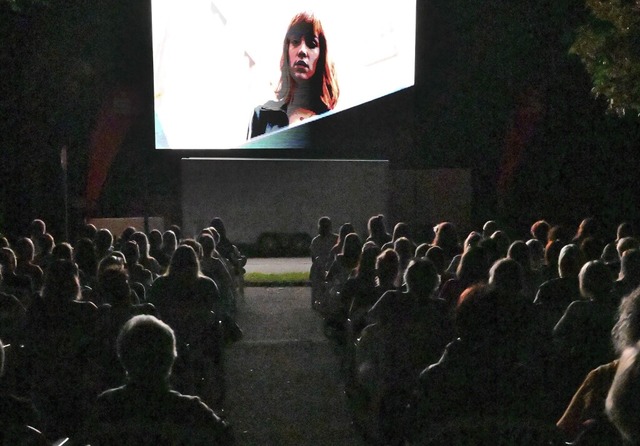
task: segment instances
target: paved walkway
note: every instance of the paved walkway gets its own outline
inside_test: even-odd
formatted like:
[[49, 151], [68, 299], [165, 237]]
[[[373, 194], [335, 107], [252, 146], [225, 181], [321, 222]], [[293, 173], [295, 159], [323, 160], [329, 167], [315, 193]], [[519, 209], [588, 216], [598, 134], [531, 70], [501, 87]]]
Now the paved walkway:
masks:
[[319, 446], [362, 445], [361, 440], [351, 426], [338, 367], [338, 359], [322, 332], [321, 318], [310, 309], [310, 289], [303, 287], [281, 288], [247, 288], [245, 300], [239, 304], [238, 321], [244, 331], [244, 340], [228, 349], [226, 371], [228, 392], [226, 404], [229, 422], [233, 423], [238, 445]]

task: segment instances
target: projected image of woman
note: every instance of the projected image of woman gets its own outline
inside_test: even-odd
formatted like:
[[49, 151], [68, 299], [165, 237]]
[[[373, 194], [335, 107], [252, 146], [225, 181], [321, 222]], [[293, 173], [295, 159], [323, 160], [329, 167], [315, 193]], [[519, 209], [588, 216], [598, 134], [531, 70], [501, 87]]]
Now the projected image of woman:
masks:
[[307, 119], [334, 109], [338, 101], [339, 89], [334, 67], [327, 54], [327, 41], [321, 23], [314, 15], [307, 13], [298, 13], [291, 21], [285, 36], [280, 64], [281, 74], [279, 84], [276, 90], [277, 101], [270, 101], [255, 108], [247, 137], [251, 138], [289, 126], [299, 124]]

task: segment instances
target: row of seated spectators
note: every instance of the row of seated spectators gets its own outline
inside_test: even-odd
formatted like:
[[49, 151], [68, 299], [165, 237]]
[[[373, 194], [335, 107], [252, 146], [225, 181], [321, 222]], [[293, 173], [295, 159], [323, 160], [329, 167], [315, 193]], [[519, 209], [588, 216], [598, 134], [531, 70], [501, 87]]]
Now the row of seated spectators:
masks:
[[237, 335], [234, 319], [237, 300], [242, 297], [242, 273], [245, 260], [227, 238], [223, 222], [217, 218], [195, 238], [182, 238], [179, 226], [163, 232], [151, 231], [149, 235], [130, 227], [116, 241], [109, 230], [87, 225], [77, 243], [55, 242], [42, 220], [34, 220], [25, 235], [14, 240], [0, 238], [0, 335], [3, 374], [0, 380], [0, 434], [3, 444], [20, 444], [35, 435], [45, 445], [63, 438], [75, 444], [177, 444], [188, 435], [188, 444], [232, 444], [233, 436], [229, 424], [220, 417], [225, 397], [224, 351], [229, 339]]
[[455, 226], [447, 221], [435, 226], [433, 241], [415, 246], [407, 224], [398, 222], [391, 236], [386, 230], [383, 215], [370, 218], [367, 237], [364, 241], [347, 222], [336, 235], [327, 216], [318, 221], [318, 234], [311, 243], [312, 306], [323, 315], [327, 334], [341, 346], [344, 379], [354, 421], [370, 444], [542, 444], [619, 445], [622, 439], [640, 445], [640, 362], [635, 361], [640, 349], [640, 244], [629, 223], [620, 224], [616, 238], [607, 244], [596, 236], [594, 219], [584, 219], [575, 236], [542, 220], [534, 223], [528, 236], [514, 241], [491, 220], [481, 230], [471, 232], [460, 246]]

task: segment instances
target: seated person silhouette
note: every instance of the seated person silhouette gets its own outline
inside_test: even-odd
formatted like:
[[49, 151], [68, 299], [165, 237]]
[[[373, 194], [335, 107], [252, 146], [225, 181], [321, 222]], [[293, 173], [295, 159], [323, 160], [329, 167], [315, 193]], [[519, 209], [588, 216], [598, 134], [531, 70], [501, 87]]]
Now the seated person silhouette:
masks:
[[[0, 333], [0, 337], [9, 343], [15, 342], [20, 334], [25, 320], [26, 310], [17, 297], [0, 291]], [[3, 269], [0, 264], [0, 290], [3, 288]]]
[[23, 305], [28, 308], [32, 301], [34, 289], [32, 281], [29, 277], [16, 272], [17, 260], [15, 253], [11, 248], [0, 248], [0, 266], [3, 270], [3, 279], [1, 288], [3, 292], [13, 295], [18, 298]]
[[625, 350], [621, 355], [614, 379], [607, 397], [605, 409], [607, 416], [618, 430], [623, 439], [623, 445], [636, 445], [640, 443], [640, 364], [639, 356], [640, 352], [640, 342]]
[[[44, 444], [44, 437], [33, 427], [39, 425], [40, 417], [34, 406], [30, 401], [14, 395], [11, 388], [0, 381], [0, 424], [0, 444], [4, 445], [15, 444], [22, 444], [35, 445]], [[0, 339], [0, 379], [2, 378], [4, 370], [5, 358], [5, 346]]]
[[171, 327], [153, 316], [140, 315], [132, 318], [123, 327], [117, 339], [117, 354], [127, 374], [127, 381], [123, 386], [105, 391], [97, 399], [85, 427], [83, 440], [93, 445], [129, 444], [144, 445], [227, 445], [234, 444], [231, 427], [196, 396], [187, 396], [171, 389], [169, 382], [173, 365], [177, 355], [175, 335]]

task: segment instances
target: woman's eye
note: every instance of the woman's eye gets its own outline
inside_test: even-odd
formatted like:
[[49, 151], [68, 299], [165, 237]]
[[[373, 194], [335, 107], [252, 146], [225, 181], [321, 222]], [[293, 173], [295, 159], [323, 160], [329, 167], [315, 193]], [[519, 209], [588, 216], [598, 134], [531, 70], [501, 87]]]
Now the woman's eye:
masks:
[[298, 39], [293, 39], [289, 41], [292, 46], [299, 46], [300, 42], [300, 40]]

